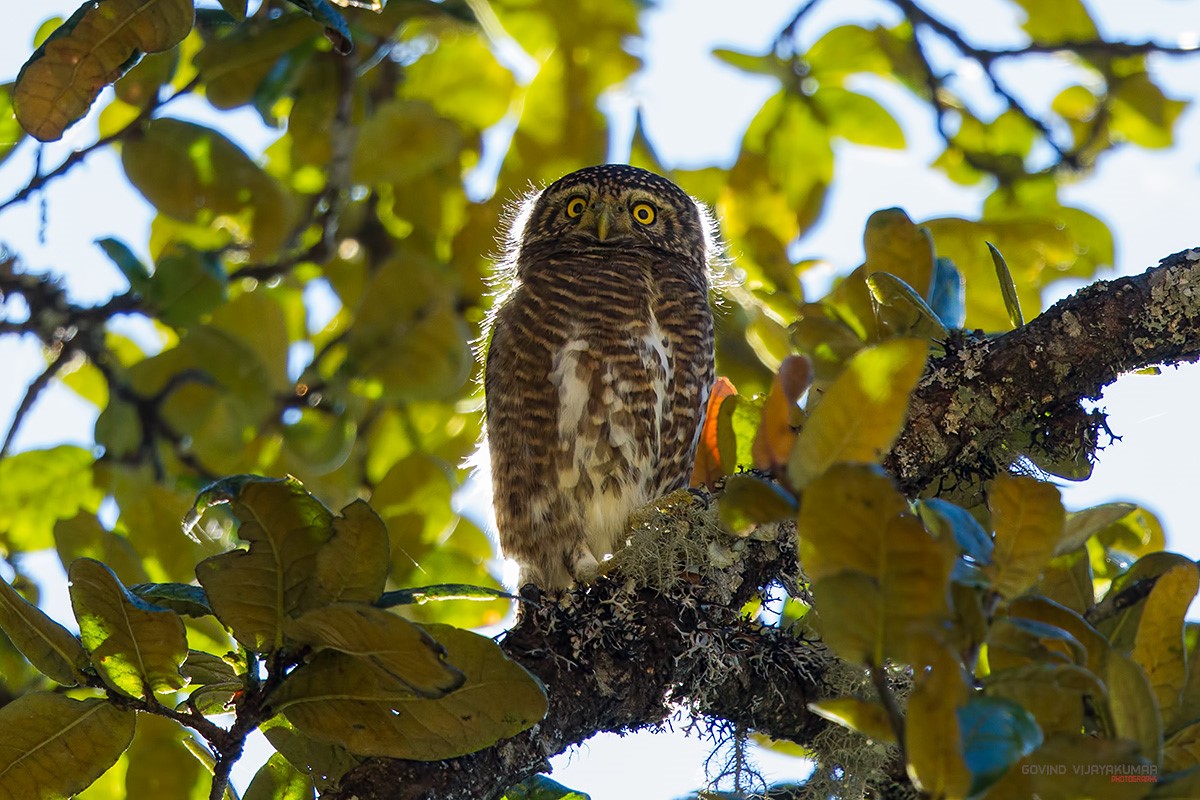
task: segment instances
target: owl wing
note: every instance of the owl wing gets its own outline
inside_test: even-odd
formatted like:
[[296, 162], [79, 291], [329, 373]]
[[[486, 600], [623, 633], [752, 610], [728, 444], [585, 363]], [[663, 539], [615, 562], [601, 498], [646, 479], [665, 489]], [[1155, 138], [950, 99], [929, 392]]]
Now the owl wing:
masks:
[[687, 486], [692, 471], [695, 452], [708, 398], [714, 379], [713, 348], [713, 324], [705, 287], [692, 285], [682, 280], [673, 281], [665, 280], [661, 297], [655, 305], [654, 313], [669, 343], [671, 366], [665, 402], [666, 412], [662, 420], [660, 457], [658, 473], [658, 494], [662, 495]]

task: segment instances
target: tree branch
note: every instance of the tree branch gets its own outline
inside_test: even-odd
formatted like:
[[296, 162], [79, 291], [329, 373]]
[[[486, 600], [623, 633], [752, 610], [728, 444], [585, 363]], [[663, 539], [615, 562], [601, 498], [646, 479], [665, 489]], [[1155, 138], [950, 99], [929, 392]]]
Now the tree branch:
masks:
[[1084, 399], [1099, 399], [1102, 389], [1123, 374], [1149, 366], [1197, 361], [1200, 351], [1200, 248], [1174, 254], [1140, 275], [1096, 282], [1059, 302], [1021, 328], [992, 339], [978, 332], [951, 339], [945, 355], [932, 360], [911, 401], [908, 424], [885, 463], [907, 494], [915, 495], [946, 476], [991, 476], [1008, 467], [1031, 435], [1050, 438], [1048, 445], [1066, 444], [1089, 428], [1093, 435], [1103, 424], [1102, 415], [1088, 415], [1078, 404]]
[[531, 730], [475, 754], [434, 763], [372, 759], [347, 774], [336, 789], [322, 795], [330, 800], [348, 800], [353, 797], [381, 800], [477, 800], [500, 797], [509, 786], [549, 768], [548, 759], [602, 731], [627, 732], [661, 724], [678, 704], [685, 704], [694, 715], [717, 717], [781, 738], [808, 740], [828, 723], [806, 711], [806, 703], [819, 695], [821, 674], [831, 658], [823, 646], [774, 628], [765, 628], [740, 616], [742, 604], [777, 575], [795, 573], [794, 527], [774, 542], [748, 542], [741, 560], [694, 583], [686, 581], [665, 590], [637, 588], [605, 578], [591, 586], [571, 592], [558, 602], [543, 597], [503, 639], [504, 651], [544, 681], [550, 699], [548, 716]]
[[[324, 796], [334, 800], [470, 799], [499, 797], [507, 787], [547, 768], [551, 757], [601, 731], [627, 732], [658, 725], [680, 704], [697, 716], [718, 719], [777, 738], [806, 743], [827, 724], [806, 711], [807, 702], [823, 696], [823, 672], [832, 659], [821, 645], [741, 617], [740, 608], [764, 586], [794, 578], [794, 528], [785, 525], [779, 539], [769, 542], [748, 541], [734, 565], [668, 590], [637, 588], [605, 579], [556, 601], [543, 599], [502, 640], [504, 650], [545, 682], [550, 700], [548, 716], [535, 728], [478, 753], [434, 763], [371, 759], [350, 772]], [[1143, 274], [1095, 284], [1058, 303], [1021, 328], [999, 337], [963, 333], [946, 344], [946, 354], [932, 360], [912, 400], [909, 421], [886, 463], [908, 493], [915, 494], [945, 476], [971, 472], [990, 475], [1008, 467], [1015, 456], [1007, 442], [1033, 427], [1080, 420], [1080, 399], [1098, 397], [1102, 388], [1124, 373], [1150, 365], [1200, 360], [1200, 288], [1200, 251], [1178, 252]]]

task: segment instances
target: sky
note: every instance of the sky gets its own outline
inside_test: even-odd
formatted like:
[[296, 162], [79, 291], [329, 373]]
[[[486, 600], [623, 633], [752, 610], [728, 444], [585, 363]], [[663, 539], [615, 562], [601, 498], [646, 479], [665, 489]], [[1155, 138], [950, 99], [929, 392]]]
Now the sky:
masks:
[[[629, 120], [633, 108], [640, 106], [650, 135], [668, 166], [686, 167], [729, 162], [753, 113], [777, 87], [771, 79], [737, 72], [709, 57], [713, 47], [763, 51], [798, 5], [800, 0], [665, 0], [644, 15], [646, 70], [608, 102], [618, 119]], [[1071, 509], [1119, 499], [1137, 502], [1155, 511], [1165, 525], [1169, 548], [1200, 558], [1200, 533], [1192, 501], [1199, 474], [1200, 427], [1195, 420], [1200, 367], [1166, 368], [1160, 376], [1127, 376], [1106, 390], [1100, 405], [1120, 439], [1102, 452], [1090, 482], [1062, 485], [1065, 501]], [[835, 180], [822, 220], [795, 247], [798, 257], [824, 259], [846, 271], [862, 261], [861, 231], [866, 218], [876, 209], [899, 205], [914, 219], [978, 213], [984, 194], [955, 186], [927, 166], [939, 152], [927, 110], [895, 88], [869, 80], [861, 86], [899, 114], [909, 145], [903, 152], [839, 145]], [[20, 254], [28, 268], [62, 274], [76, 302], [98, 302], [125, 288], [124, 279], [91, 242], [113, 234], [144, 251], [150, 214], [110, 153], [99, 153], [49, 189], [45, 243], [37, 240], [40, 212], [37, 202], [0, 212], [0, 240]], [[1095, 173], [1064, 190], [1064, 199], [1102, 217], [1116, 235], [1115, 275], [1140, 273], [1168, 254], [1200, 245], [1195, 212], [1200, 191], [1200, 115], [1192, 108], [1179, 120], [1176, 148], [1153, 152], [1125, 149], [1107, 157]], [[669, 800], [703, 784], [703, 763], [712, 748], [708, 741], [678, 734], [621, 736], [603, 735], [553, 760], [555, 779], [605, 800], [636, 796], [645, 800]], [[1194, 42], [1199, 32], [1194, 4], [1167, 0], [1093, 0], [1087, 3], [1102, 31], [1132, 41]], [[47, 390], [16, 441], [17, 451], [67, 442], [89, 445], [96, 412], [62, 387]], [[1003, 0], [934, 0], [924, 4], [980, 45], [1020, 45], [1017, 12]], [[0, 81], [11, 80], [29, 50], [33, 33], [46, 16], [74, 11], [70, 0], [12, 4], [0, 29]], [[44, 364], [37, 343], [0, 339], [0, 430], [5, 430], [26, 385]], [[1069, 78], [1069, 66], [1053, 58], [1024, 67], [1005, 65], [1001, 73], [1034, 108], [1044, 108]], [[890, 6], [866, 0], [821, 2], [804, 24], [805, 44], [839, 21], [897, 19]], [[1200, 98], [1200, 57], [1152, 60], [1152, 71], [1172, 97]], [[0, 167], [0, 201], [26, 183], [32, 169], [32, 149], [27, 145]], [[272, 139], [250, 111], [233, 115], [233, 137], [254, 153]], [[48, 148], [43, 163], [55, 165], [70, 148], [88, 145], [96, 136], [94, 117], [70, 131], [63, 143]], [[767, 754], [760, 764], [771, 781], [799, 777], [806, 771], [799, 760]], [[958, 62], [958, 81], [968, 89], [982, 89], [982, 76]], [[1079, 287], [1079, 283], [1051, 286], [1047, 304]], [[182, 102], [171, 113], [201, 114], [202, 107]], [[66, 603], [48, 609], [61, 620], [70, 616]], [[44, 561], [47, 576], [54, 574], [52, 556]]]

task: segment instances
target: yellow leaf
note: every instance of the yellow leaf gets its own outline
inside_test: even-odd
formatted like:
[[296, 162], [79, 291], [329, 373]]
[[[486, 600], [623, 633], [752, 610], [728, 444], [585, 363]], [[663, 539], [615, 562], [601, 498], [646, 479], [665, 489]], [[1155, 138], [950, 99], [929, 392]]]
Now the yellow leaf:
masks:
[[99, 0], [85, 3], [36, 50], [18, 74], [13, 97], [17, 117], [23, 128], [42, 141], [57, 141], [69, 126], [84, 116], [102, 89], [122, 75], [139, 53], [151, 53], [169, 49], [184, 39], [193, 27], [193, 0]]
[[0, 709], [0, 797], [24, 800], [28, 798], [54, 798], [72, 796], [81, 791], [112, 766], [129, 745], [134, 733], [136, 713], [118, 709], [107, 701], [94, 698], [81, 701], [48, 692], [39, 692], [20, 696]]
[[879, 272], [889, 273], [902, 281], [910, 287], [921, 297], [927, 296], [930, 288], [934, 265], [934, 244], [929, 232], [926, 228], [915, 225], [902, 209], [892, 208], [874, 212], [868, 220], [864, 231], [865, 271], [867, 275]]
[[809, 710], [820, 716], [858, 732], [875, 741], [890, 744], [896, 743], [896, 735], [886, 711], [878, 702], [872, 702], [853, 697], [838, 697], [807, 704]]
[[856, 354], [811, 412], [791, 454], [788, 465], [788, 474], [794, 488], [802, 488], [837, 462], [879, 463], [903, 428], [910, 394], [923, 372], [927, 351], [927, 342], [913, 339], [894, 339]]
[[908, 701], [905, 733], [908, 774], [918, 789], [928, 796], [949, 799], [967, 797], [972, 783], [972, 776], [963, 757], [958, 707], [965, 701], [966, 690], [960, 665], [952, 653], [947, 653], [920, 677]]
[[914, 633], [946, 619], [949, 615], [948, 584], [955, 553], [952, 541], [935, 539], [908, 510], [907, 504], [883, 474], [868, 466], [837, 465], [805, 490], [798, 521], [801, 567], [812, 581], [820, 629], [828, 644], [845, 659], [858, 663], [881, 665], [885, 658], [906, 661]]
[[1141, 666], [1149, 680], [1165, 725], [1170, 729], [1179, 717], [1181, 695], [1187, 676], [1184, 636], [1184, 624], [1187, 611], [1200, 586], [1200, 572], [1194, 563], [1182, 563], [1159, 575], [1146, 601], [1139, 621], [1132, 654], [1133, 660]]
[[995, 537], [993, 560], [985, 569], [992, 579], [994, 589], [1005, 598], [1014, 598], [1034, 584], [1048, 565], [1063, 534], [1065, 514], [1058, 489], [1051, 484], [1026, 477], [1003, 474], [996, 478], [989, 489], [988, 500]]
[[1150, 683], [1141, 667], [1131, 657], [1114, 650], [1107, 659], [1107, 672], [1103, 677], [1108, 689], [1107, 697], [1113, 737], [1127, 739], [1136, 743], [1142, 756], [1155, 764], [1161, 764], [1163, 744], [1163, 721]]

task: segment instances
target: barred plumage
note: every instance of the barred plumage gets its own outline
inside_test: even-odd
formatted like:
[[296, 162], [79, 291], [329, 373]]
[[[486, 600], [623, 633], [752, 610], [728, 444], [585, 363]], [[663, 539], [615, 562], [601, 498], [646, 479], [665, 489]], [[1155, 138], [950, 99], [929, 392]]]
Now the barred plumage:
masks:
[[496, 516], [502, 551], [521, 566], [521, 580], [554, 590], [593, 575], [599, 562], [623, 543], [628, 515], [642, 504], [687, 485], [705, 404], [713, 379], [713, 326], [708, 304], [709, 268], [715, 253], [712, 221], [704, 208], [665, 178], [628, 165], [602, 165], [573, 172], [526, 200], [513, 223], [505, 264], [509, 286], [498, 300], [491, 321], [485, 373], [487, 424]]

